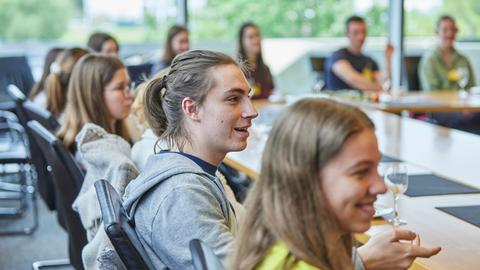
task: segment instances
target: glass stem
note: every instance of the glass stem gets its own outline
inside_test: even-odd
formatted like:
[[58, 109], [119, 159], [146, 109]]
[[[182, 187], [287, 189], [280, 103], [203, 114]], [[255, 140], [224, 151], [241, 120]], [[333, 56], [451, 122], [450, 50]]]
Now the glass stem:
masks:
[[394, 210], [394, 220], [397, 221], [399, 217], [398, 210], [398, 202], [400, 195], [398, 194], [394, 194], [394, 206], [393, 204]]

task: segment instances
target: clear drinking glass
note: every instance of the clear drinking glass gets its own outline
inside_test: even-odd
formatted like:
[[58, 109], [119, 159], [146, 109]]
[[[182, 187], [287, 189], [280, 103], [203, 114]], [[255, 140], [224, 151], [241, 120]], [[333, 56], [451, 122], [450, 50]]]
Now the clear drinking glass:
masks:
[[399, 218], [398, 205], [398, 201], [401, 195], [407, 190], [408, 186], [408, 176], [406, 164], [400, 163], [391, 163], [385, 172], [384, 177], [385, 182], [389, 190], [393, 193], [394, 203], [393, 207], [394, 213], [394, 218], [388, 221], [393, 224], [393, 226], [405, 225], [407, 222]]
[[460, 92], [459, 93], [460, 97], [466, 98], [468, 96], [468, 92], [465, 89], [466, 85], [467, 86], [469, 79], [469, 72], [467, 68], [465, 67], [460, 67], [456, 69], [459, 76], [459, 78], [457, 82], [460, 88]]

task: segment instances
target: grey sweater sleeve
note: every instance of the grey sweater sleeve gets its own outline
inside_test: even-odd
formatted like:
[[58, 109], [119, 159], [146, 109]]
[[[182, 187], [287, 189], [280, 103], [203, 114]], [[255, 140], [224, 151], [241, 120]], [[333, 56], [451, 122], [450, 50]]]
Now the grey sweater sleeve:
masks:
[[206, 187], [201, 185], [186, 184], [175, 188], [166, 196], [158, 209], [158, 211], [153, 220], [152, 229], [152, 245], [155, 252], [166, 265], [169, 269], [192, 269], [192, 261], [189, 249], [189, 241], [196, 238], [202, 240], [209, 245], [220, 259], [224, 261], [232, 245], [234, 238], [226, 218], [223, 213], [222, 208], [223, 200]]

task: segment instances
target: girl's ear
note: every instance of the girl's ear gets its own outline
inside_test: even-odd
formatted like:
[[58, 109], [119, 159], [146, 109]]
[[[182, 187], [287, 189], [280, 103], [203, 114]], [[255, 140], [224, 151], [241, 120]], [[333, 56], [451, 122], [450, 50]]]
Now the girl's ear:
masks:
[[187, 97], [182, 100], [182, 109], [186, 117], [194, 121], [198, 121], [199, 120], [198, 115], [199, 108], [198, 103], [192, 100], [191, 98]]

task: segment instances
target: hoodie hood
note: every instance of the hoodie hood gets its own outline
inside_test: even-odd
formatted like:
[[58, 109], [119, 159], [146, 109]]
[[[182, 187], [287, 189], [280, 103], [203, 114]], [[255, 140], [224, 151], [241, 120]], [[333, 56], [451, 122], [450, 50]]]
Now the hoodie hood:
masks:
[[171, 152], [163, 152], [158, 154], [152, 155], [149, 157], [141, 174], [135, 179], [130, 182], [125, 191], [124, 198], [124, 207], [130, 218], [133, 217], [136, 210], [136, 207], [142, 196], [148, 192], [157, 185], [170, 178], [182, 174], [196, 174], [213, 179], [215, 178], [207, 173], [193, 161], [177, 153]]

